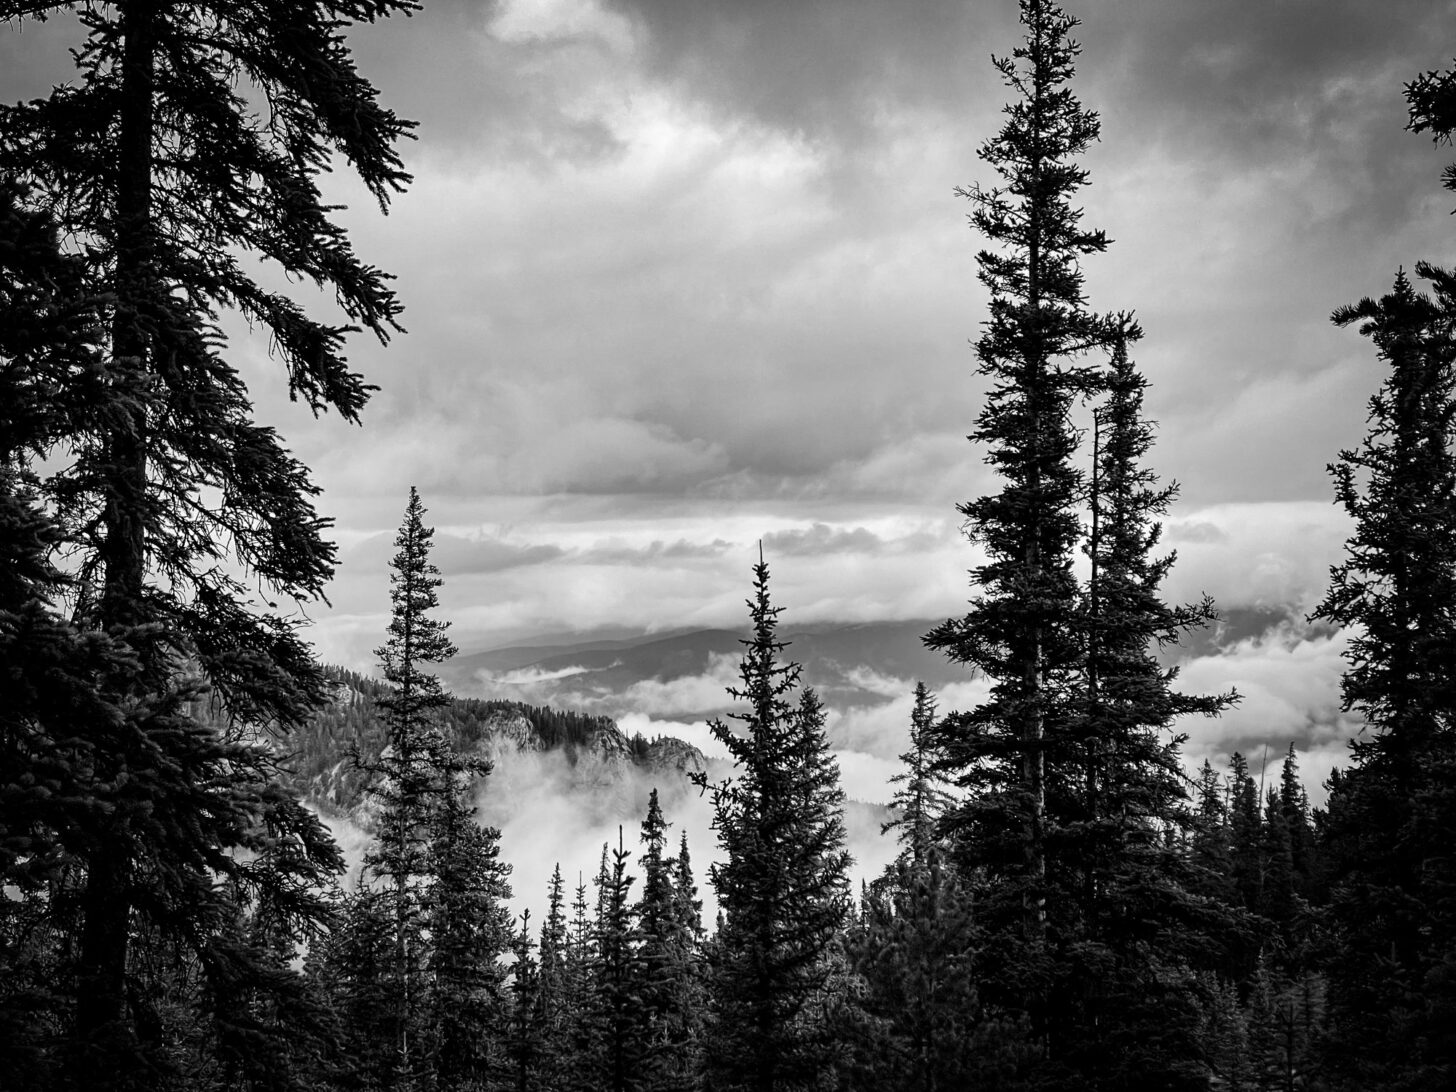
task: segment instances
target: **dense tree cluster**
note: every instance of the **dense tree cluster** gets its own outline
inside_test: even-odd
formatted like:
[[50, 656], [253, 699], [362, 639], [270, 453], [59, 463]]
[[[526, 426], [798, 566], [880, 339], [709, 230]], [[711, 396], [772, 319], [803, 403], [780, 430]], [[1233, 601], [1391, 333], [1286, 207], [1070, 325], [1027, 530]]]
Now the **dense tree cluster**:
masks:
[[[376, 679], [320, 668], [285, 606], [321, 596], [335, 564], [308, 472], [253, 415], [218, 322], [225, 309], [268, 331], [296, 398], [356, 421], [370, 391], [342, 354], [350, 332], [390, 336], [400, 311], [385, 274], [357, 258], [317, 187], [320, 172], [347, 163], [383, 206], [408, 180], [394, 145], [410, 132], [352, 66], [346, 27], [415, 8], [410, 0], [0, 3], [7, 21], [75, 10], [86, 33], [76, 79], [40, 101], [0, 107], [0, 1089], [824, 1091], [828, 1090], [1424, 1090], [1456, 1086], [1456, 302], [1456, 274], [1426, 263], [1333, 318], [1369, 336], [1382, 371], [1365, 438], [1329, 468], [1353, 531], [1314, 617], [1348, 633], [1343, 707], [1364, 723], [1322, 809], [1311, 807], [1292, 743], [1275, 771], [1264, 753], [1186, 773], [1179, 725], [1224, 711], [1237, 694], [1186, 695], [1162, 651], [1215, 618], [1213, 603], [1168, 604], [1159, 523], [1177, 492], [1155, 472], [1132, 314], [1091, 308], [1081, 265], [1110, 246], [1077, 205], [1099, 120], [1073, 93], [1076, 21], [1051, 0], [1019, 0], [1025, 41], [996, 65], [1011, 94], [1003, 127], [981, 150], [1000, 183], [968, 188], [991, 311], [975, 350], [989, 394], [973, 429], [1000, 487], [960, 507], [981, 554], [968, 607], [925, 638], [989, 685], [979, 706], [943, 712], [918, 685], [890, 822], [900, 853], [854, 898], [840, 784], [821, 702], [786, 655], [760, 555], [732, 715], [711, 727], [731, 761], [697, 779], [714, 809], [716, 924], [706, 930], [690, 852], [652, 791], [636, 835], [620, 829], [590, 881], [552, 874], [542, 921], [511, 917], [510, 867], [475, 804], [491, 787], [486, 738], [506, 719], [573, 757], [616, 726], [580, 713], [450, 697], [432, 672], [452, 656], [423, 502], [411, 488], [389, 572], [392, 612]], [[1456, 128], [1456, 72], [1428, 72], [1406, 86], [1411, 129], [1448, 142]], [[349, 326], [329, 326], [253, 278], [254, 259], [333, 291]], [[371, 838], [355, 876], [314, 808], [351, 809]], [[634, 736], [620, 753], [643, 763], [649, 743]]]

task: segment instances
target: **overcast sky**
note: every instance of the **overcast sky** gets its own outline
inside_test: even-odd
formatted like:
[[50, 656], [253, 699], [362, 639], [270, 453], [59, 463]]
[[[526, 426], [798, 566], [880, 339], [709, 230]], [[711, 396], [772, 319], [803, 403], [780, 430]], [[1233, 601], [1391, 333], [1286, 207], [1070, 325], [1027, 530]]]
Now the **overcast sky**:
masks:
[[[356, 340], [351, 361], [379, 386], [361, 429], [313, 420], [284, 401], [282, 376], [260, 341], [241, 341], [235, 355], [260, 403], [324, 486], [323, 509], [337, 517], [344, 567], [313, 634], [325, 658], [367, 668], [385, 621], [385, 564], [410, 484], [418, 485], [437, 528], [444, 608], [462, 645], [478, 648], [542, 632], [605, 626], [741, 625], [755, 541], [764, 538], [786, 621], [939, 618], [963, 609], [972, 555], [953, 506], [995, 487], [966, 436], [981, 406], [970, 343], [986, 315], [960, 185], [994, 180], [975, 149], [996, 130], [1005, 94], [988, 61], [1019, 39], [1012, 0], [426, 0], [424, 12], [355, 35], [358, 64], [394, 108], [420, 125], [404, 153], [416, 180], [386, 219], [341, 173], [333, 187], [362, 257], [395, 273], [409, 331], [386, 348]], [[1084, 22], [1076, 90], [1103, 118], [1102, 141], [1088, 157], [1087, 219], [1116, 241], [1085, 270], [1093, 308], [1136, 311], [1147, 333], [1136, 354], [1152, 385], [1147, 407], [1161, 425], [1155, 465], [1183, 485], [1167, 535], [1181, 553], [1169, 590], [1182, 598], [1207, 590], [1226, 606], [1288, 604], [1296, 617], [1316, 601], [1346, 528], [1331, 503], [1325, 464], [1362, 435], [1366, 400], [1382, 376], [1366, 341], [1328, 323], [1334, 307], [1388, 289], [1398, 266], [1453, 260], [1456, 230], [1437, 176], [1454, 153], [1406, 131], [1401, 84], [1456, 52], [1456, 4], [1435, 0], [1081, 0], [1068, 5]], [[1298, 655], [1320, 660], [1281, 701], [1333, 707], [1339, 645], [1273, 637], [1191, 674], [1207, 686], [1288, 674]], [[58, 23], [0, 32], [0, 83], [10, 100], [66, 79], [71, 27]]]

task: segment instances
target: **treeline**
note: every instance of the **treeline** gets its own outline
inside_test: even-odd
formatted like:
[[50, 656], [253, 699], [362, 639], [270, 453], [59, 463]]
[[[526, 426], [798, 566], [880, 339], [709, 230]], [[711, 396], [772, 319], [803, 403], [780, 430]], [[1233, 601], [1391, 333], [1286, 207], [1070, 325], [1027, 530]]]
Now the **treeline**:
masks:
[[[1243, 757], [1188, 778], [1178, 726], [1226, 710], [1237, 694], [1188, 695], [1154, 653], [1215, 617], [1212, 602], [1166, 603], [1159, 523], [1175, 494], [1155, 473], [1133, 314], [1092, 310], [1081, 266], [1109, 245], [1078, 205], [1099, 120], [1074, 95], [1075, 21], [1050, 0], [1020, 0], [1024, 42], [997, 64], [1012, 100], [981, 154], [1000, 182], [968, 189], [991, 308], [975, 350], [989, 393], [971, 432], [1000, 490], [960, 506], [979, 553], [969, 607], [925, 639], [989, 685], [984, 703], [941, 714], [921, 687], [895, 801], [899, 859], [856, 898], [848, 887], [842, 798], [820, 701], [782, 654], [766, 564], [756, 565], [734, 714], [712, 729], [733, 760], [731, 775], [711, 783], [719, 919], [705, 930], [688, 850], [652, 801], [639, 834], [607, 847], [592, 883], [553, 881], [541, 924], [511, 918], [509, 868], [472, 806], [489, 766], [460, 744], [474, 724], [428, 671], [455, 651], [441, 622], [423, 504], [412, 489], [390, 569], [392, 616], [381, 649], [377, 728], [347, 720], [375, 828], [359, 881], [342, 890], [340, 849], [290, 785], [287, 753], [336, 685], [314, 660], [290, 605], [321, 598], [336, 561], [308, 472], [253, 415], [216, 316], [233, 309], [269, 334], [297, 399], [356, 421], [371, 390], [342, 355], [351, 326], [388, 339], [400, 312], [386, 275], [356, 257], [316, 186], [326, 165], [352, 168], [383, 207], [409, 181], [394, 146], [409, 130], [352, 66], [346, 25], [414, 9], [409, 0], [169, 4], [79, 5], [86, 37], [75, 82], [0, 112], [0, 1088], [26, 1089], [1093, 1089], [1437, 1089], [1456, 1082], [1456, 278], [1430, 264], [1334, 317], [1368, 335], [1385, 370], [1361, 445], [1339, 454], [1331, 476], [1355, 530], [1315, 617], [1350, 633], [1342, 702], [1365, 723], [1322, 811], [1309, 809], [1293, 753], [1263, 792]], [[347, 325], [323, 324], [250, 275], [241, 254], [334, 290]], [[1430, 72], [1407, 87], [1412, 129], [1450, 138], [1456, 74]], [[544, 730], [580, 744], [592, 722], [539, 716]], [[28, 19], [54, 6], [0, 1], [0, 18]]]
[[[823, 729], [823, 709], [809, 689], [791, 706], [799, 668], [780, 662], [765, 565], [758, 566], [752, 642], [744, 661], [740, 735], [719, 722], [714, 731], [738, 760], [738, 775], [710, 786], [725, 861], [710, 871], [723, 915], [712, 939], [705, 938], [686, 836], [674, 848], [654, 789], [642, 824], [640, 890], [625, 839], [604, 847], [590, 892], [579, 878], [569, 904], [559, 862], [547, 893], [549, 910], [537, 934], [526, 917], [514, 925], [507, 907], [509, 866], [499, 857], [499, 831], [475, 822], [474, 796], [491, 771], [489, 761], [463, 753], [442, 716], [452, 703], [428, 669], [454, 654], [444, 624], [431, 617], [441, 579], [429, 556], [433, 530], [423, 525], [424, 506], [413, 488], [391, 566], [392, 623], [381, 655], [387, 687], [377, 697], [387, 737], [375, 763], [366, 763], [375, 834], [354, 890], [336, 894], [337, 910], [326, 932], [312, 935], [299, 985], [314, 1010], [307, 1022], [294, 1013], [288, 1045], [290, 1080], [309, 1088], [695, 1089], [711, 1074], [784, 1087], [817, 1083], [833, 1070], [834, 1041], [824, 1017], [834, 997], [832, 954], [848, 908], [841, 793]], [[262, 912], [244, 912], [256, 928]]]
[[[351, 808], [363, 798], [371, 773], [388, 741], [388, 726], [379, 704], [391, 693], [387, 682], [336, 666], [324, 666], [323, 675], [330, 697], [310, 718], [306, 726], [288, 736], [286, 776], [290, 785], [305, 795], [314, 794], [341, 808]], [[440, 727], [457, 749], [471, 749], [504, 723], [521, 720], [527, 725], [532, 741], [543, 750], [562, 749], [570, 760], [605, 736], [619, 735], [615, 721], [609, 717], [503, 700], [488, 700], [454, 697], [435, 714]], [[651, 742], [636, 732], [624, 738], [624, 750], [633, 762], [646, 762]]]

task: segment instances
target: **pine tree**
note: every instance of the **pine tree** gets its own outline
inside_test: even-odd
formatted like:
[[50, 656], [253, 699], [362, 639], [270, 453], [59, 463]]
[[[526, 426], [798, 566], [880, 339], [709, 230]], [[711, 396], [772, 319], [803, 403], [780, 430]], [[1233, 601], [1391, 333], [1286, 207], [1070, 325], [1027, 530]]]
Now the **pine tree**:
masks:
[[1217, 618], [1210, 599], [1179, 607], [1161, 601], [1160, 587], [1176, 559], [1173, 553], [1157, 556], [1162, 517], [1177, 492], [1177, 485], [1163, 486], [1145, 460], [1153, 444], [1153, 429], [1141, 412], [1146, 382], [1128, 355], [1127, 346], [1133, 332], [1123, 320], [1106, 378], [1106, 399], [1097, 412], [1096, 460], [1092, 501], [1092, 534], [1087, 549], [1092, 564], [1087, 599], [1086, 717], [1080, 726], [1084, 762], [1083, 805], [1090, 829], [1083, 849], [1088, 860], [1104, 859], [1113, 872], [1122, 870], [1143, 852], [1129, 841], [1151, 845], [1163, 828], [1182, 825], [1186, 798], [1179, 748], [1183, 737], [1171, 734], [1174, 721], [1190, 715], [1215, 716], [1237, 699], [1237, 695], [1191, 696], [1173, 690], [1178, 670], [1162, 668], [1154, 653]]
[[1002, 1062], [983, 1025], [974, 969], [979, 940], [974, 918], [972, 895], [946, 866], [940, 850], [931, 845], [919, 859], [903, 853], [865, 898], [862, 922], [849, 930], [849, 961], [866, 986], [860, 1005], [872, 1026], [878, 1026], [878, 1047], [855, 1081], [854, 1087], [921, 1092], [979, 1087]]
[[1319, 869], [1315, 856], [1314, 835], [1308, 798], [1299, 776], [1298, 758], [1295, 746], [1291, 743], [1281, 767], [1279, 795], [1279, 810], [1290, 832], [1292, 864], [1296, 891], [1305, 900], [1312, 898]]
[[1230, 762], [1230, 822], [1234, 885], [1246, 909], [1257, 912], [1263, 903], [1263, 888], [1265, 868], [1258, 787], [1250, 773], [1246, 759], [1240, 752], [1233, 752]]
[[[1107, 248], [1104, 233], [1086, 228], [1074, 199], [1089, 177], [1077, 160], [1098, 137], [1099, 122], [1069, 87], [1080, 48], [1069, 36], [1078, 22], [1050, 0], [1021, 0], [1024, 45], [995, 65], [1015, 95], [1001, 132], [982, 147], [981, 157], [1001, 175], [1002, 188], [961, 191], [976, 204], [971, 223], [995, 248], [979, 254], [980, 278], [991, 294], [990, 318], [975, 349], [990, 390], [973, 434], [1002, 480], [1001, 492], [961, 505], [971, 536], [987, 557], [972, 575], [979, 592], [967, 613], [932, 630], [925, 643], [987, 676], [991, 695], [979, 708], [942, 717], [937, 733], [942, 767], [966, 793], [941, 823], [963, 875], [986, 877], [977, 920], [986, 930], [982, 998], [993, 1009], [1026, 1016], [1034, 1064], [1020, 1076], [1039, 1087], [1110, 1087], [1140, 1081], [1171, 1087], [1195, 1086], [1202, 1078], [1186, 1047], [1198, 1021], [1193, 980], [1185, 961], [1192, 935], [1162, 928], [1168, 917], [1199, 908], [1177, 844], [1188, 810], [1173, 721], [1184, 714], [1218, 712], [1229, 698], [1180, 695], [1153, 653], [1212, 616], [1210, 603], [1170, 607], [1159, 592], [1173, 557], [1158, 557], [1159, 520], [1174, 493], [1145, 463], [1153, 432], [1142, 416], [1143, 379], [1127, 355], [1127, 344], [1142, 335], [1129, 317], [1095, 315], [1083, 298], [1081, 260]], [[1090, 482], [1075, 460], [1083, 436], [1070, 422], [1078, 400], [1103, 393]], [[1073, 572], [1084, 503], [1090, 511], [1092, 576], [1084, 590]], [[1099, 350], [1113, 357], [1106, 373], [1083, 359]]]
[[597, 956], [597, 1025], [600, 1034], [595, 1087], [615, 1092], [626, 1092], [639, 1088], [644, 1050], [645, 1014], [639, 1001], [642, 978], [638, 957], [638, 927], [629, 891], [635, 878], [626, 871], [630, 853], [625, 848], [619, 826], [619, 844], [607, 863], [606, 846], [598, 890], [599, 910], [594, 939]]
[[1332, 569], [1330, 590], [1314, 616], [1351, 628], [1342, 687], [1343, 706], [1364, 717], [1364, 732], [1351, 743], [1353, 766], [1337, 783], [1330, 799], [1327, 843], [1334, 879], [1333, 907], [1340, 947], [1331, 967], [1332, 1060], [1344, 1088], [1435, 1088], [1456, 1078], [1456, 915], [1456, 867], [1449, 849], [1456, 834], [1456, 602], [1456, 305], [1456, 281], [1449, 272], [1420, 262], [1416, 273], [1432, 285], [1434, 297], [1418, 293], [1402, 272], [1388, 295], [1336, 311], [1336, 324], [1359, 323], [1390, 371], [1370, 403], [1370, 430], [1359, 449], [1343, 451], [1331, 469], [1338, 501], [1355, 523], [1343, 563]]
[[899, 757], [907, 768], [891, 777], [891, 783], [899, 785], [890, 804], [899, 812], [898, 816], [883, 826], [882, 833], [899, 828], [902, 856], [907, 856], [914, 865], [920, 866], [937, 840], [938, 825], [951, 800], [937, 769], [940, 756], [934, 732], [936, 707], [934, 697], [923, 682], [917, 682], [914, 694], [910, 731], [910, 749]]
[[564, 1011], [564, 1023], [568, 1030], [554, 1064], [556, 1087], [586, 1092], [596, 1087], [599, 1059], [604, 1052], [599, 1019], [600, 1004], [598, 996], [599, 962], [594, 937], [593, 921], [588, 912], [587, 886], [580, 873], [573, 897], [568, 947], [564, 965], [565, 995], [569, 1005]]
[[646, 1092], [689, 1092], [697, 1087], [702, 1030], [703, 984], [699, 957], [697, 909], [685, 834], [678, 859], [665, 855], [667, 827], [655, 788], [650, 792], [648, 808], [642, 827], [642, 894], [635, 908], [639, 941], [637, 955], [639, 979], [638, 998], [641, 1042], [638, 1051], [639, 1087]]
[[559, 863], [555, 867], [548, 888], [548, 912], [543, 924], [539, 946], [538, 1009], [542, 1080], [546, 1087], [557, 1088], [566, 1086], [565, 1067], [572, 1013], [575, 1000], [572, 992], [570, 935], [568, 929], [563, 879]]
[[[1428, 70], [1405, 85], [1404, 92], [1408, 107], [1407, 130], [1416, 133], [1429, 132], [1435, 144], [1449, 146], [1456, 131], [1456, 68], [1443, 71]], [[1446, 167], [1442, 175], [1442, 185], [1449, 190], [1456, 190], [1456, 163]]]
[[1203, 1078], [1190, 1063], [1197, 1029], [1196, 983], [1187, 959], [1202, 943], [1195, 933], [1219, 928], [1192, 890], [1198, 878], [1188, 869], [1180, 841], [1192, 823], [1175, 723], [1181, 717], [1218, 715], [1237, 695], [1195, 696], [1175, 691], [1177, 670], [1163, 668], [1155, 653], [1217, 617], [1209, 600], [1177, 607], [1163, 601], [1160, 588], [1176, 557], [1157, 553], [1163, 517], [1178, 489], [1162, 485], [1147, 460], [1155, 435], [1142, 410], [1146, 381], [1129, 356], [1128, 345], [1140, 332], [1122, 316], [1105, 378], [1105, 397], [1095, 414], [1090, 536], [1086, 548], [1091, 564], [1084, 605], [1086, 654], [1080, 698], [1083, 712], [1069, 723], [1068, 747], [1049, 750], [1049, 811], [1058, 821], [1062, 896], [1049, 915], [1057, 953], [1048, 1040], [1060, 1063], [1088, 1087], [1119, 1087], [1122, 1082], [1197, 1087]]
[[776, 637], [778, 609], [769, 602], [767, 565], [761, 559], [755, 567], [754, 597], [748, 601], [753, 630], [740, 665], [741, 686], [728, 690], [747, 710], [729, 714], [742, 728], [737, 733], [721, 720], [712, 722], [713, 736], [729, 750], [737, 774], [713, 786], [714, 824], [726, 860], [711, 869], [723, 920], [716, 939], [712, 997], [713, 1025], [706, 1066], [712, 1088], [782, 1090], [814, 1088], [830, 1069], [823, 995], [831, 971], [830, 950], [847, 912], [847, 858], [837, 766], [827, 747], [822, 706], [811, 689], [803, 691], [796, 706], [789, 699], [799, 680], [799, 665], [779, 662], [784, 645]]
[[9, 897], [0, 900], [0, 1069], [16, 1089], [49, 1089], [62, 1083], [62, 1060], [51, 1047], [70, 1020], [73, 1000], [60, 988], [71, 922], [61, 916], [68, 878], [98, 821], [99, 802], [88, 799], [84, 757], [90, 745], [86, 726], [132, 720], [120, 695], [99, 681], [123, 676], [131, 657], [125, 645], [102, 634], [85, 632], [51, 608], [70, 591], [71, 582], [50, 555], [65, 533], [46, 512], [31, 462], [76, 424], [77, 412], [94, 412], [101, 392], [76, 390], [75, 376], [96, 372], [102, 339], [99, 305], [87, 299], [83, 261], [63, 253], [53, 219], [24, 207], [24, 191], [8, 179], [0, 182], [0, 390], [0, 694], [0, 885]]
[[692, 868], [686, 832], [680, 838], [679, 851], [673, 862], [675, 904], [682, 929], [697, 943], [702, 943], [704, 932], [701, 918], [702, 902], [697, 896], [697, 889]]
[[1203, 980], [1206, 997], [1199, 1030], [1200, 1052], [1213, 1078], [1210, 1087], [1221, 1092], [1253, 1092], [1261, 1086], [1256, 1081], [1254, 1061], [1251, 1057], [1248, 1015], [1241, 1003], [1237, 987], [1229, 980], [1208, 974]]
[[[424, 509], [416, 489], [412, 486], [390, 565], [391, 618], [386, 643], [376, 650], [391, 690], [377, 702], [386, 726], [388, 745], [372, 772], [375, 781], [370, 790], [379, 807], [378, 840], [365, 859], [366, 872], [386, 884], [392, 901], [395, 932], [392, 1004], [396, 1058], [394, 1087], [409, 1088], [428, 1070], [428, 1055], [417, 1041], [425, 1025], [425, 981], [427, 961], [425, 899], [432, 868], [431, 847], [443, 809], [454, 807], [458, 786], [443, 783], [442, 761], [449, 747], [438, 724], [438, 714], [451, 700], [427, 666], [447, 661], [456, 651], [446, 634], [448, 623], [430, 616], [438, 604], [439, 571], [429, 559], [434, 529], [423, 525]], [[454, 824], [457, 845], [465, 834], [458, 815]]]
[[329, 934], [309, 950], [309, 977], [330, 1004], [344, 1033], [342, 1055], [348, 1059], [348, 1070], [334, 1083], [345, 1086], [356, 1085], [370, 1090], [388, 1088], [396, 1062], [394, 979], [395, 930], [390, 895], [361, 883], [344, 898], [342, 908]]
[[514, 942], [508, 909], [510, 865], [500, 860], [499, 830], [478, 825], [472, 796], [479, 781], [491, 772], [490, 762], [457, 755], [447, 745], [435, 760], [443, 794], [432, 824], [427, 860], [428, 878], [423, 901], [424, 920], [429, 932], [428, 995], [431, 1067], [434, 1082], [445, 1088], [467, 1088], [487, 1082], [507, 1069], [507, 1061], [502, 1055], [507, 1009], [505, 971], [501, 961]]
[[[91, 399], [97, 411], [75, 418], [34, 485], [76, 579], [62, 603], [79, 627], [125, 645], [125, 654], [102, 666], [101, 688], [145, 715], [121, 723], [103, 715], [79, 725], [87, 757], [72, 770], [79, 796], [95, 801], [93, 817], [73, 840], [78, 898], [73, 1026], [65, 1056], [75, 1083], [99, 1090], [153, 1082], [163, 1054], [145, 1043], [127, 997], [138, 993], [136, 939], [189, 946], [219, 987], [238, 976], [269, 980], [244, 947], [222, 943], [202, 957], [219, 923], [232, 920], [212, 884], [272, 829], [302, 847], [321, 884], [338, 855], [293, 806], [268, 796], [272, 757], [242, 741], [270, 725], [284, 733], [299, 725], [322, 693], [321, 677], [293, 622], [272, 601], [317, 599], [333, 571], [334, 553], [311, 501], [317, 490], [271, 429], [255, 425], [244, 383], [225, 357], [217, 311], [232, 309], [270, 333], [295, 395], [354, 421], [368, 392], [341, 355], [348, 328], [312, 321], [292, 298], [263, 288], [247, 274], [249, 256], [333, 290], [348, 322], [387, 337], [400, 309], [382, 273], [358, 260], [319, 194], [315, 179], [335, 157], [354, 168], [382, 205], [407, 181], [393, 145], [409, 128], [382, 107], [354, 67], [343, 35], [347, 22], [411, 9], [408, 0], [359, 7], [321, 2], [201, 5], [0, 3], [0, 20], [17, 20], [77, 7], [88, 38], [73, 54], [80, 72], [45, 99], [0, 108], [0, 178], [18, 180], [23, 208], [51, 210], [57, 232], [82, 258], [85, 296], [100, 302], [101, 336], [94, 367], [55, 375], [58, 405]], [[204, 685], [225, 716], [221, 724], [194, 715]]]
[[541, 965], [532, 954], [533, 942], [529, 926], [529, 911], [525, 911], [514, 937], [513, 948], [515, 958], [512, 969], [510, 1026], [506, 1052], [512, 1073], [509, 1087], [518, 1092], [529, 1092], [549, 1086], [542, 1083], [547, 1022], [542, 1008]]
[[950, 619], [926, 636], [926, 644], [988, 677], [991, 697], [975, 710], [947, 715], [940, 723], [946, 764], [972, 798], [946, 818], [965, 856], [1004, 881], [998, 888], [1005, 913], [1018, 915], [1024, 942], [1036, 951], [1046, 940], [1049, 875], [1048, 758], [1065, 734], [1083, 655], [1074, 553], [1081, 529], [1077, 508], [1085, 494], [1083, 476], [1073, 461], [1079, 439], [1069, 420], [1075, 400], [1092, 388], [1092, 370], [1076, 362], [1082, 353], [1110, 341], [1109, 323], [1086, 309], [1079, 260], [1107, 248], [1103, 232], [1084, 228], [1073, 199], [1088, 177], [1075, 160], [1097, 139], [1100, 124], [1067, 87], [1079, 48], [1068, 36], [1077, 22], [1049, 0], [1021, 0], [1025, 44], [994, 64], [1018, 99], [1006, 107], [1006, 125], [979, 152], [1001, 177], [1005, 188], [959, 190], [975, 204], [971, 224], [999, 250], [979, 253], [980, 278], [991, 294], [991, 311], [975, 350], [991, 389], [971, 439], [988, 447], [987, 459], [1005, 482], [1000, 493], [960, 505], [972, 539], [982, 545], [988, 560], [971, 574], [980, 594], [963, 617]]
[[1209, 760], [1205, 759], [1196, 782], [1196, 799], [1190, 843], [1190, 861], [1193, 871], [1193, 891], [1231, 905], [1234, 899], [1229, 813], [1222, 782]]

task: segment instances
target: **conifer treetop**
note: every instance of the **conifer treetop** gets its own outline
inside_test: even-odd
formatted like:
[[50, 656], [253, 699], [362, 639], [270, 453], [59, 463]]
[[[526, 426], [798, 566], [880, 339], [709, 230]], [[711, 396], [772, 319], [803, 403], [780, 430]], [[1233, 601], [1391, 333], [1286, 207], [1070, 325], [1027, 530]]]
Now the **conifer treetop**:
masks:
[[438, 568], [430, 559], [434, 529], [423, 524], [425, 510], [415, 486], [411, 486], [404, 517], [395, 540], [396, 552], [390, 563], [390, 596], [393, 609], [386, 642], [375, 651], [395, 692], [381, 703], [401, 729], [416, 723], [426, 712], [444, 707], [450, 699], [435, 676], [425, 670], [423, 665], [444, 663], [457, 652], [446, 632], [450, 623], [430, 616], [439, 605], [437, 589], [443, 584]]
[[1015, 97], [1002, 109], [1007, 119], [998, 134], [983, 144], [977, 154], [999, 174], [1004, 185], [988, 188], [978, 184], [955, 191], [973, 202], [972, 227], [1000, 248], [978, 252], [979, 278], [992, 294], [992, 318], [976, 348], [986, 374], [995, 375], [1016, 360], [1024, 367], [1039, 368], [1053, 358], [1107, 343], [1107, 326], [1101, 317], [1086, 311], [1080, 257], [1105, 251], [1110, 241], [1102, 230], [1082, 227], [1083, 211], [1072, 203], [1076, 193], [1089, 182], [1089, 172], [1076, 161], [1101, 135], [1098, 113], [1084, 108], [1069, 86], [1081, 47], [1068, 35], [1080, 22], [1049, 0], [1020, 0], [1025, 39], [1010, 57], [993, 57], [993, 64]]

